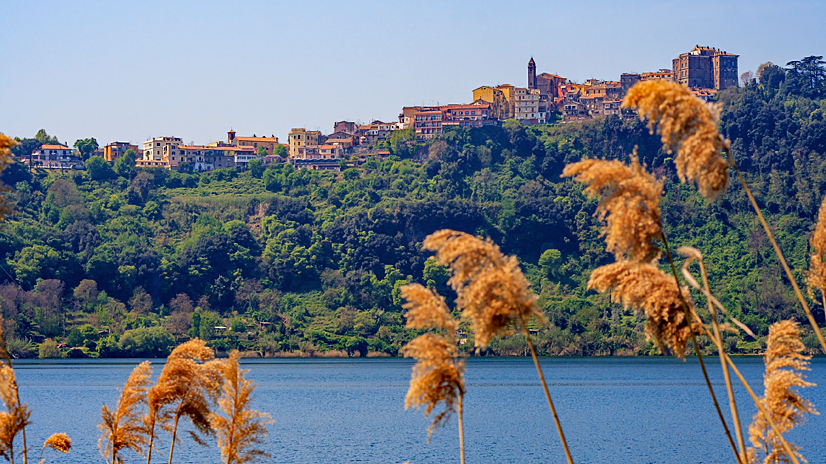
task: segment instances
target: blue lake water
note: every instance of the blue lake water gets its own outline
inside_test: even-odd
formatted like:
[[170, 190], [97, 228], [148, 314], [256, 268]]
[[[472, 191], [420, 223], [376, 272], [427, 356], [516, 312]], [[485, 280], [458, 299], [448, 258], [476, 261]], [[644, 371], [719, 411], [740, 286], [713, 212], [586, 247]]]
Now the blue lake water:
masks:
[[[242, 363], [257, 384], [255, 407], [272, 415], [276, 423], [270, 426], [266, 449], [275, 463], [427, 463], [458, 462], [458, 437], [455, 417], [427, 443], [427, 420], [420, 410], [403, 410], [412, 361], [405, 359], [245, 359]], [[696, 360], [683, 362], [668, 358], [544, 358], [542, 365], [574, 459], [578, 463], [713, 463], [734, 462]], [[532, 361], [524, 358], [469, 358], [465, 404], [465, 434], [467, 463], [560, 463], [566, 460]], [[26, 429], [30, 447], [37, 448], [50, 433], [67, 432], [73, 440], [73, 450], [68, 456], [49, 451], [47, 462], [80, 463], [104, 462], [97, 449], [100, 408], [104, 403], [112, 407], [136, 360], [26, 360], [15, 363], [22, 398], [33, 410], [33, 425]], [[826, 417], [813, 415], [807, 423], [789, 434], [811, 464], [826, 463]], [[219, 463], [218, 447], [201, 448], [187, 439], [176, 449], [174, 463]], [[820, 385], [803, 391], [819, 410], [826, 412], [826, 358], [814, 359], [808, 379]], [[762, 394], [762, 358], [740, 358], [735, 361], [758, 394]], [[719, 360], [711, 358], [706, 362], [717, 394], [731, 427]], [[744, 389], [735, 389], [745, 430], [756, 410]], [[165, 435], [162, 450], [152, 462], [167, 462], [168, 439]], [[125, 462], [146, 462], [134, 453], [124, 453]], [[155, 368], [157, 376], [164, 361], [158, 360]]]

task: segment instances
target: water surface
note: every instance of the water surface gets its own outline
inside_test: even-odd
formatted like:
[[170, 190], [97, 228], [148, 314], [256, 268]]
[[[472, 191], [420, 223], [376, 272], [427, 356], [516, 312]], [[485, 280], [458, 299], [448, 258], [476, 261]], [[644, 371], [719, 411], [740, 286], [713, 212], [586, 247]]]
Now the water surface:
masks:
[[[458, 462], [458, 437], [455, 417], [427, 443], [427, 420], [420, 411], [403, 409], [412, 361], [405, 359], [245, 359], [242, 363], [257, 384], [255, 407], [274, 416], [266, 447], [274, 463], [427, 463]], [[667, 358], [544, 358], [541, 363], [576, 463], [731, 463], [733, 458], [695, 359], [683, 362]], [[557, 463], [566, 461], [532, 361], [524, 358], [473, 358], [468, 360], [465, 428], [467, 463]], [[49, 434], [60, 431], [68, 433], [75, 444], [70, 455], [51, 454], [47, 462], [82, 463], [104, 462], [97, 449], [100, 408], [104, 404], [114, 407], [119, 391], [138, 360], [28, 360], [15, 363], [22, 397], [33, 410], [33, 425], [28, 429], [29, 445], [37, 448]], [[804, 426], [789, 435], [812, 464], [826, 463], [826, 419], [815, 415]], [[176, 449], [174, 463], [216, 463], [221, 461], [216, 446], [198, 447], [187, 438]], [[808, 379], [821, 385], [804, 390], [804, 396], [826, 413], [826, 358], [815, 359]], [[755, 390], [762, 394], [762, 358], [738, 358], [736, 362]], [[707, 362], [718, 398], [731, 427], [719, 360], [711, 357]], [[736, 389], [745, 429], [756, 411], [745, 390]], [[162, 448], [155, 462], [167, 462], [168, 437], [163, 436]], [[146, 462], [133, 454], [126, 453], [126, 462]], [[164, 360], [156, 360], [156, 376]]]

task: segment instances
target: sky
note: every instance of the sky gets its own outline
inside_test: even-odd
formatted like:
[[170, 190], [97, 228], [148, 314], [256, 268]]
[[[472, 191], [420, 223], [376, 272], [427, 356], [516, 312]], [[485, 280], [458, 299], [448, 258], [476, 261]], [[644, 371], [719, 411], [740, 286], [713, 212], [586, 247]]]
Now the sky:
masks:
[[809, 55], [826, 55], [826, 0], [693, 1], [647, 0], [603, 1], [428, 1], [216, 1], [4, 0], [0, 2], [0, 63], [0, 132], [19, 137], [32, 137], [41, 128], [70, 145], [82, 138], [95, 137], [101, 146], [117, 140], [139, 144], [152, 137], [175, 136], [200, 145], [223, 139], [231, 128], [241, 135], [276, 135], [283, 144], [293, 126], [330, 133], [335, 121], [396, 121], [403, 106], [471, 102], [474, 87], [509, 83], [521, 87], [527, 86], [527, 61], [533, 56], [539, 73], [548, 72], [580, 82], [590, 78], [616, 81], [622, 72], [648, 72], [671, 67], [671, 59], [699, 44], [739, 54], [739, 72], [754, 70], [767, 60], [780, 65]]

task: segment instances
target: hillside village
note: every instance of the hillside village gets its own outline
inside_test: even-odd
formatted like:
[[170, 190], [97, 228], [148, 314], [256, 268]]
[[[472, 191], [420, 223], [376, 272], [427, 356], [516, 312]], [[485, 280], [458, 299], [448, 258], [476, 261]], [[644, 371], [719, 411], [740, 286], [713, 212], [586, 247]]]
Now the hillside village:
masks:
[[671, 68], [650, 72], [621, 74], [618, 80], [589, 79], [579, 84], [556, 74], [537, 73], [537, 66], [532, 57], [528, 63], [526, 88], [506, 84], [493, 87], [484, 85], [472, 90], [471, 103], [434, 106], [404, 106], [394, 122], [375, 121], [362, 125], [348, 121], [335, 122], [331, 133], [327, 135], [303, 128], [293, 128], [289, 133], [287, 143], [281, 143], [276, 136], [239, 136], [231, 129], [224, 140], [201, 145], [185, 144], [181, 137], [161, 136], [145, 141], [140, 145], [116, 140], [100, 148], [94, 138], [78, 141], [73, 148], [60, 144], [44, 144], [21, 156], [20, 161], [30, 166], [48, 169], [85, 169], [84, 160], [98, 155], [110, 164], [127, 155], [133, 158], [137, 168], [163, 168], [178, 171], [210, 171], [223, 168], [247, 169], [250, 160], [259, 160], [265, 165], [288, 162], [297, 168], [339, 171], [344, 167], [359, 166], [359, 156], [367, 153], [387, 155], [386, 144], [392, 134], [411, 140], [426, 141], [438, 136], [448, 127], [480, 127], [498, 125], [511, 118], [524, 125], [573, 122], [613, 115], [628, 119], [635, 117], [634, 113], [621, 107], [622, 100], [629, 89], [638, 81], [663, 80], [678, 82], [689, 87], [694, 95], [707, 101], [713, 99], [718, 91], [738, 85], [738, 56], [715, 48], [699, 45], [673, 59]]

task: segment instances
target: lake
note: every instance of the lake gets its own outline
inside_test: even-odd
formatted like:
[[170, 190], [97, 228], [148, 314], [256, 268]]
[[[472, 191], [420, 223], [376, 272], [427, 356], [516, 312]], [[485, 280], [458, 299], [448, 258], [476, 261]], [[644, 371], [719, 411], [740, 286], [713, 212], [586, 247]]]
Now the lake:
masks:
[[[266, 449], [275, 463], [427, 463], [458, 462], [458, 437], [455, 417], [427, 443], [427, 420], [421, 411], [403, 409], [413, 360], [401, 359], [324, 359], [280, 358], [276, 359], [244, 359], [242, 363], [257, 384], [254, 407], [271, 414], [276, 423], [270, 426]], [[575, 463], [712, 463], [733, 462], [731, 451], [718, 420], [696, 360], [680, 361], [669, 358], [546, 358], [541, 361]], [[531, 358], [472, 358], [468, 360], [465, 406], [465, 436], [467, 463], [560, 463], [566, 460]], [[37, 450], [30, 462], [35, 462], [41, 443], [53, 432], [67, 432], [74, 446], [69, 456], [49, 451], [47, 462], [80, 463], [104, 462], [97, 449], [101, 405], [115, 406], [120, 389], [138, 360], [20, 360], [15, 363], [22, 399], [33, 409], [32, 424], [26, 431], [30, 447]], [[788, 435], [812, 464], [826, 463], [826, 417], [813, 415], [808, 422]], [[176, 449], [174, 463], [219, 463], [218, 447], [200, 448], [187, 438]], [[826, 412], [826, 358], [816, 358], [808, 379], [820, 385], [802, 392], [820, 410]], [[762, 395], [763, 359], [752, 357], [735, 360], [755, 391]], [[733, 432], [718, 358], [706, 360], [716, 393]], [[743, 387], [735, 389], [745, 431], [756, 410]], [[167, 462], [169, 437], [163, 436], [162, 450], [152, 462]], [[129, 452], [123, 454], [127, 463], [146, 461]], [[155, 375], [159, 373], [164, 360], [156, 360]]]

